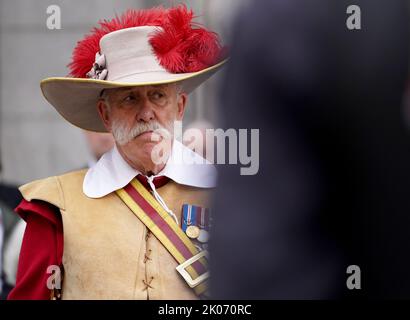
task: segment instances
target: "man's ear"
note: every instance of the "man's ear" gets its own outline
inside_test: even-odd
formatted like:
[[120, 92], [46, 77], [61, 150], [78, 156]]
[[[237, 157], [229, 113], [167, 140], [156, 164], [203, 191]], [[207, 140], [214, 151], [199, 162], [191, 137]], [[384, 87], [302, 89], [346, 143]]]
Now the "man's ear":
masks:
[[185, 109], [187, 102], [187, 100], [188, 98], [186, 93], [181, 93], [178, 95], [177, 108], [178, 108], [177, 113], [177, 120], [182, 120], [184, 116]]
[[97, 109], [101, 119], [104, 125], [108, 132], [111, 132], [111, 121], [110, 112], [108, 107], [104, 99], [100, 99], [97, 104]]

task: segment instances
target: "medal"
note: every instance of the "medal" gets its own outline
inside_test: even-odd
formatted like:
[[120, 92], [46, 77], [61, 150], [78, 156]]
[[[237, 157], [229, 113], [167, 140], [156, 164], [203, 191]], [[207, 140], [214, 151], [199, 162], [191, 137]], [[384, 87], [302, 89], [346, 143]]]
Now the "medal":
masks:
[[182, 210], [182, 229], [185, 233], [190, 239], [197, 240], [202, 246], [208, 242], [210, 236], [209, 232], [210, 224], [210, 218], [209, 209], [207, 208], [197, 206], [188, 204], [184, 204]]
[[203, 208], [201, 208], [200, 213], [200, 221], [199, 225], [200, 229], [199, 236], [198, 234], [197, 240], [202, 243], [207, 243], [209, 240], [209, 232], [206, 230], [207, 226], [207, 219], [206, 219], [209, 214], [208, 215], [207, 209]]
[[181, 225], [182, 229], [186, 234], [186, 230], [190, 225], [194, 225], [196, 224], [192, 222], [192, 206], [187, 204], [184, 204], [182, 208], [182, 218]]
[[190, 225], [192, 226], [188, 226], [186, 230], [186, 233], [189, 238], [194, 239], [198, 238], [198, 237], [200, 234], [200, 229], [196, 226]]
[[198, 241], [202, 243], [207, 243], [209, 240], [209, 232], [204, 229], [201, 229], [199, 232], [199, 234], [197, 238]]

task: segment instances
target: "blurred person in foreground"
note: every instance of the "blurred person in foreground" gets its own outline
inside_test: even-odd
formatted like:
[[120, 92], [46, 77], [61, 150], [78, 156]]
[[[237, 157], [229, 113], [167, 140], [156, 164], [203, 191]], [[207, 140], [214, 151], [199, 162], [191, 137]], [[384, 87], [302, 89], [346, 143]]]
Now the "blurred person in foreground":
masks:
[[[405, 1], [384, 2], [368, 1], [354, 1], [361, 8], [361, 30], [349, 30], [346, 25], [347, 9], [351, 3], [346, 1], [313, 1], [275, 0], [271, 1], [255, 1], [238, 18], [233, 39], [232, 54], [222, 92], [223, 113], [231, 116], [224, 119], [226, 128], [260, 128], [260, 170], [256, 176], [240, 176], [238, 166], [226, 166], [221, 169], [215, 206], [214, 232], [211, 238], [211, 293], [214, 298], [233, 299], [310, 299], [333, 298], [410, 298], [410, 136], [404, 120], [401, 100], [408, 71], [409, 47], [408, 7]], [[360, 269], [353, 291], [347, 288], [349, 265], [357, 265]]]
[[[173, 138], [173, 122], [182, 120], [189, 93], [216, 72], [224, 63], [221, 56], [223, 51], [217, 35], [193, 22], [193, 13], [183, 5], [168, 9], [160, 7], [146, 10], [131, 10], [109, 21], [104, 21], [76, 45], [70, 66], [72, 78], [50, 78], [41, 82], [42, 90], [47, 100], [71, 123], [86, 130], [112, 133], [116, 145], [88, 170], [82, 170], [33, 182], [20, 188], [24, 199], [16, 210], [27, 222], [19, 263], [16, 286], [9, 296], [10, 299], [196, 299], [207, 297], [205, 251], [201, 251], [204, 243], [196, 240], [205, 227], [211, 189], [215, 186], [216, 170], [213, 166]], [[180, 160], [184, 155], [196, 160], [188, 164]], [[187, 266], [175, 267], [192, 258], [196, 261]]]

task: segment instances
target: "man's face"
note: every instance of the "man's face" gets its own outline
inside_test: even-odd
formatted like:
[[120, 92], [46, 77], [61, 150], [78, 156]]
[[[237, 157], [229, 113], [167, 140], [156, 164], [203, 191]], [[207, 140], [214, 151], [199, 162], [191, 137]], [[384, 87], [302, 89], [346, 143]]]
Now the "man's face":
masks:
[[119, 147], [127, 157], [133, 157], [144, 158], [151, 154], [153, 148], [164, 136], [159, 139], [152, 139], [155, 130], [164, 128], [171, 134], [165, 139], [172, 139], [173, 135], [173, 125], [175, 120], [182, 120], [184, 113], [186, 102], [186, 95], [183, 93], [178, 93], [176, 84], [165, 84], [167, 85], [147, 86], [112, 89], [108, 89], [104, 94], [105, 99], [101, 99], [98, 104], [98, 109], [102, 119], [108, 131], [112, 133]]

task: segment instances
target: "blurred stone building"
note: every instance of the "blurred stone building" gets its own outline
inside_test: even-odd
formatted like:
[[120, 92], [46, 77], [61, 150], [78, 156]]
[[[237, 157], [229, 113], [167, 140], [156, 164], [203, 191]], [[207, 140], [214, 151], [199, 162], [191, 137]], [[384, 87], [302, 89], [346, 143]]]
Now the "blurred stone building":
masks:
[[[46, 101], [41, 94], [39, 84], [41, 79], [51, 76], [64, 76], [68, 74], [67, 65], [77, 41], [95, 25], [99, 19], [108, 19], [130, 8], [142, 8], [162, 4], [166, 6], [172, 2], [164, 1], [134, 0], [89, 0], [85, 1], [75, 0], [0, 0], [0, 149], [1, 171], [0, 178], [2, 182], [21, 184], [31, 180], [62, 173], [83, 167], [86, 163], [89, 155], [81, 130], [64, 121]], [[247, 0], [195, 0], [191, 1], [176, 1], [172, 3], [185, 3], [199, 15], [198, 21], [221, 34], [223, 42], [227, 42], [230, 21], [237, 10]], [[217, 75], [212, 81], [207, 83], [191, 96], [184, 126], [193, 121], [204, 120], [215, 124], [217, 116], [215, 106], [216, 83], [221, 76]], [[51, 30], [47, 28], [47, 8], [53, 4], [61, 8], [61, 30]]]

